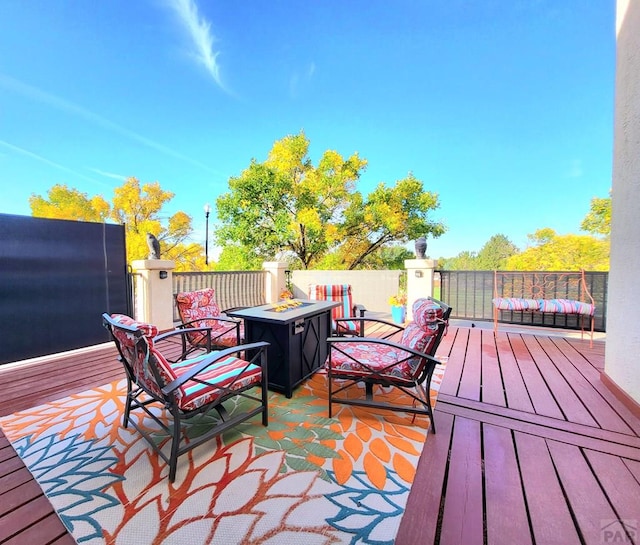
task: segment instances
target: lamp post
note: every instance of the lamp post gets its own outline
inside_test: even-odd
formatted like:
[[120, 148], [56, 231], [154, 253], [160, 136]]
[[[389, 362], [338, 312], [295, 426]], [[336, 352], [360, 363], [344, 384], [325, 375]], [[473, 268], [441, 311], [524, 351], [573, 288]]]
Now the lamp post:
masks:
[[205, 265], [208, 265], [208, 228], [209, 216], [211, 209], [210, 205], [208, 202], [204, 207], [206, 224], [205, 231]]

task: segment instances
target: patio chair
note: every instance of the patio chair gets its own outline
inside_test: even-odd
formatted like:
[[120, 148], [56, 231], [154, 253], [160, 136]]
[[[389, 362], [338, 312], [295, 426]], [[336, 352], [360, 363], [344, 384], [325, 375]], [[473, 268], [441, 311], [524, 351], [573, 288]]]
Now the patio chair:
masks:
[[[261, 342], [238, 346], [221, 351], [202, 354], [194, 358], [172, 363], [157, 349], [161, 341], [174, 336], [187, 334], [187, 330], [175, 330], [159, 335], [155, 326], [139, 322], [121, 314], [105, 314], [101, 317], [116, 346], [127, 376], [127, 391], [123, 422], [125, 429], [129, 423], [143, 436], [160, 458], [169, 465], [169, 481], [175, 480], [178, 457], [199, 445], [258, 414], [262, 414], [262, 425], [268, 426], [267, 353], [268, 342]], [[190, 418], [215, 411], [219, 418], [203, 433], [188, 435]], [[156, 405], [169, 411], [173, 422], [166, 423], [164, 417], [151, 405]], [[247, 360], [234, 356], [240, 352], [253, 355]], [[230, 399], [232, 410], [228, 413], [223, 404]], [[249, 391], [259, 386], [262, 392], [254, 394]], [[158, 431], [151, 431], [150, 427], [158, 427]], [[245, 398], [238, 404], [237, 397]], [[170, 441], [169, 454], [166, 447]]]
[[195, 351], [202, 350], [209, 352], [215, 349], [222, 349], [240, 345], [244, 340], [244, 328], [240, 320], [223, 315], [215, 299], [215, 291], [212, 287], [201, 290], [177, 293], [175, 297], [176, 306], [181, 322], [178, 328], [187, 330], [187, 334], [181, 337], [183, 351], [181, 355], [183, 359]]
[[[413, 320], [404, 328], [397, 326], [403, 332], [399, 343], [383, 338], [361, 337], [356, 339], [347, 337], [332, 337], [328, 339], [329, 353], [326, 364], [328, 380], [329, 414], [331, 418], [333, 403], [349, 404], [410, 413], [429, 415], [431, 430], [435, 434], [435, 425], [430, 397], [430, 383], [435, 367], [439, 362], [434, 356], [442, 337], [445, 333], [452, 307], [429, 297], [418, 299], [413, 305]], [[374, 390], [376, 386], [397, 388], [409, 396], [411, 403], [406, 405], [374, 400]]]
[[309, 287], [309, 300], [340, 301], [341, 305], [332, 309], [332, 331], [337, 335], [346, 335], [355, 336], [364, 334], [363, 321], [355, 319], [364, 317], [366, 310], [364, 305], [354, 304], [350, 284], [311, 284]]

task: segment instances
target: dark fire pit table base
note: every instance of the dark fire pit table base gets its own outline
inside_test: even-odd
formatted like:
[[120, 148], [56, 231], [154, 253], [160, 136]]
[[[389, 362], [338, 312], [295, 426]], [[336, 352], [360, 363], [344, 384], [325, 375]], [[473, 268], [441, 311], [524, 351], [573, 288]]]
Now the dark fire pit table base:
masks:
[[269, 304], [230, 312], [226, 314], [244, 320], [245, 337], [247, 342], [264, 341], [271, 343], [268, 349], [268, 380], [269, 388], [283, 393], [291, 399], [293, 389], [324, 364], [328, 351], [326, 339], [331, 335], [331, 309], [338, 306], [341, 302], [323, 301], [299, 301], [302, 305], [277, 312], [278, 304]]

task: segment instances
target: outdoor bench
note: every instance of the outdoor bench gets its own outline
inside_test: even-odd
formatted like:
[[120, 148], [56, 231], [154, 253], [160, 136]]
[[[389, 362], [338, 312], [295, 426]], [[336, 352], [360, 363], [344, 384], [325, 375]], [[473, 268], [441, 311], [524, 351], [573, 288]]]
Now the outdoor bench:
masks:
[[578, 315], [582, 334], [584, 336], [585, 322], [588, 318], [592, 346], [594, 329], [595, 304], [586, 283], [584, 270], [573, 272], [496, 271], [494, 273], [494, 295], [493, 300], [494, 332], [497, 332], [499, 316], [502, 311], [523, 312], [529, 312], [558, 315]]

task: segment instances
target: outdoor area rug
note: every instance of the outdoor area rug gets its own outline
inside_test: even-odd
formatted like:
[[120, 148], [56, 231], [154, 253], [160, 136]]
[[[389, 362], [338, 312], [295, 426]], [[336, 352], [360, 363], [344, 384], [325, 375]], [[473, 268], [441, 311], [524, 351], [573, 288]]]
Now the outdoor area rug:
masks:
[[[264, 544], [291, 545], [393, 543], [396, 535], [430, 423], [426, 417], [387, 411], [378, 411], [334, 404], [334, 418], [328, 418], [326, 376], [320, 371], [295, 390], [293, 399], [274, 393], [270, 394], [269, 427], [262, 427], [259, 416], [179, 457], [176, 482], [168, 482], [168, 467], [155, 456], [144, 439], [134, 429], [122, 427], [126, 381], [119, 381], [0, 419], [0, 426], [44, 491], [77, 543], [130, 545], [173, 544]], [[434, 375], [431, 394], [434, 401], [445, 368], [439, 366]], [[200, 426], [208, 426], [206, 418], [190, 427], [189, 434], [197, 435]], [[396, 389], [383, 394], [397, 400]]]

